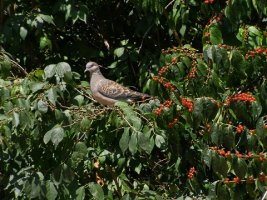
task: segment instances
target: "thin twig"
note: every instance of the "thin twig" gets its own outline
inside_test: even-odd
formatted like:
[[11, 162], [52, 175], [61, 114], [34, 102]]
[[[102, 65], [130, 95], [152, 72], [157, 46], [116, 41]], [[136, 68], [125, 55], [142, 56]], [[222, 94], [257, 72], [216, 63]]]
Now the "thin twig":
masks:
[[[90, 96], [85, 94], [77, 89], [75, 88], [73, 89], [83, 96], [95, 102], [97, 102], [93, 99], [94, 98]], [[84, 88], [80, 88], [84, 91], [86, 90]]]
[[264, 194], [261, 199], [262, 200], [266, 199], [267, 193], [267, 189], [264, 193]]
[[16, 62], [15, 61], [10, 59], [12, 64], [18, 68], [18, 69], [24, 73], [24, 75], [28, 75], [27, 71], [20, 65]]
[[164, 9], [166, 10], [174, 1], [175, 3], [175, 0], [173, 0], [167, 4]]

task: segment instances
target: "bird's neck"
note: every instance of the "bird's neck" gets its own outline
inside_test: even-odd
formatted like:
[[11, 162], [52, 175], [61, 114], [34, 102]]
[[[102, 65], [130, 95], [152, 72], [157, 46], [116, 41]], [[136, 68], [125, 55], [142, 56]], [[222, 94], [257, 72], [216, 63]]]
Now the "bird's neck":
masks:
[[93, 74], [95, 76], [97, 76], [103, 77], [103, 76], [100, 70], [100, 69], [98, 69], [96, 70], [90, 74], [92, 79]]

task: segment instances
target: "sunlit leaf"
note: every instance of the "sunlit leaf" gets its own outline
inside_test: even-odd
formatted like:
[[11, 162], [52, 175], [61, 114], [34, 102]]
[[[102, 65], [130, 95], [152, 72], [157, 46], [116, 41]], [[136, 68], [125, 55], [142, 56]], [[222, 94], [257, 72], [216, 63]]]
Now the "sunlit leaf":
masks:
[[48, 111], [48, 107], [47, 102], [45, 102], [41, 100], [39, 100], [37, 104], [38, 109], [40, 112], [45, 113]]
[[46, 183], [46, 198], [50, 200], [53, 200], [57, 198], [58, 193], [53, 183], [49, 180], [47, 180]]
[[91, 194], [96, 200], [100, 200], [104, 199], [104, 194], [103, 190], [98, 184], [94, 183], [89, 183], [89, 190]]
[[25, 27], [21, 26], [23, 27], [20, 27], [20, 35], [23, 40], [25, 40], [26, 37], [28, 33], [28, 31]]

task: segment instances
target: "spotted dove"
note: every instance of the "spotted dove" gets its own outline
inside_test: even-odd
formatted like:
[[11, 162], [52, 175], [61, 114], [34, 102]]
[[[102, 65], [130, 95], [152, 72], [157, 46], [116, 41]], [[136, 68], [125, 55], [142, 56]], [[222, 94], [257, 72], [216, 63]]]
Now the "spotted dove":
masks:
[[93, 98], [98, 102], [104, 105], [110, 106], [114, 106], [114, 104], [118, 101], [125, 101], [129, 103], [131, 103], [135, 101], [150, 97], [149, 95], [137, 92], [132, 90], [104, 77], [101, 72], [99, 68], [100, 66], [96, 63], [91, 61], [86, 64], [86, 67], [85, 72], [90, 72], [90, 87], [92, 94]]

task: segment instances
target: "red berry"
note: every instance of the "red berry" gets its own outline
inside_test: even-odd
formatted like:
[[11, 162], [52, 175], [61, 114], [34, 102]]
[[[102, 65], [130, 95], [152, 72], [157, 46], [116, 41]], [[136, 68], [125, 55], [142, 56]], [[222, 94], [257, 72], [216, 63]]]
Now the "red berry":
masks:
[[240, 182], [240, 178], [239, 177], [235, 177], [233, 180], [234, 183], [237, 184]]

